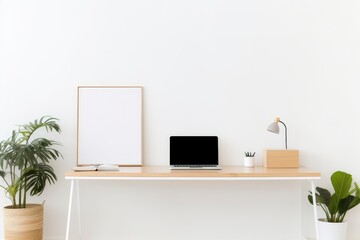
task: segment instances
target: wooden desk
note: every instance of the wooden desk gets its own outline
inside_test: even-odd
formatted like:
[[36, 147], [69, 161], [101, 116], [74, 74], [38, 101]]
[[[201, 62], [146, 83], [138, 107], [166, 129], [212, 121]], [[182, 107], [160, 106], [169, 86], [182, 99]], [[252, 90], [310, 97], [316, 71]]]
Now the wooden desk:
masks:
[[[69, 203], [67, 223], [66, 234], [66, 240], [69, 240], [69, 235], [72, 203], [74, 186], [76, 180], [78, 197], [77, 198], [78, 206], [80, 205], [78, 180], [83, 180], [165, 180], [197, 180], [201, 181], [214, 180], [218, 181], [222, 180], [243, 181], [249, 180], [254, 181], [260, 180], [265, 181], [277, 180], [288, 181], [299, 180], [297, 181], [310, 180], [312, 192], [315, 193], [315, 187], [314, 180], [318, 180], [321, 176], [320, 172], [301, 167], [300, 168], [282, 169], [284, 168], [274, 169], [259, 167], [252, 168], [236, 167], [225, 167], [221, 170], [170, 170], [168, 166], [147, 166], [145, 167], [121, 167], [119, 171], [98, 171], [80, 172], [70, 171], [65, 174], [65, 179], [71, 180]], [[316, 232], [316, 239], [318, 239], [317, 216], [316, 205], [313, 206]], [[81, 225], [80, 220], [80, 212], [78, 207], [79, 230]], [[313, 193], [313, 200], [315, 203], [315, 196]]]

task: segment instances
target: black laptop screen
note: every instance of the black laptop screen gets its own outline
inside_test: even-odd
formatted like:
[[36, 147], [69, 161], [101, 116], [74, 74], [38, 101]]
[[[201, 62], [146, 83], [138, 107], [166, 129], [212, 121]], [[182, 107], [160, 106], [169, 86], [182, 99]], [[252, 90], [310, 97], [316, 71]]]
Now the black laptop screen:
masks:
[[218, 136], [170, 136], [170, 165], [218, 165]]

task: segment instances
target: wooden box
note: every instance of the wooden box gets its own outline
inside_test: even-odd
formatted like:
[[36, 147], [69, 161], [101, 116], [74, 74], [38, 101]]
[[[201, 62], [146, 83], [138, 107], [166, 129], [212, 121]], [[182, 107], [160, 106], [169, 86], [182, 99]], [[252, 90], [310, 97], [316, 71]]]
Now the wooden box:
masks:
[[269, 168], [298, 168], [299, 166], [299, 151], [297, 150], [264, 150], [263, 157], [263, 163], [264, 167]]

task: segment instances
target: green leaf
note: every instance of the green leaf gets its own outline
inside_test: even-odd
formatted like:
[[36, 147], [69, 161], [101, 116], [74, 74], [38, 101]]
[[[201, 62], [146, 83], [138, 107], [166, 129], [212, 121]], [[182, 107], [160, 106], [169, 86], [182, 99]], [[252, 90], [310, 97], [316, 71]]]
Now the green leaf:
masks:
[[343, 199], [349, 196], [349, 192], [351, 187], [352, 181], [352, 177], [350, 174], [340, 171], [336, 171], [338, 172], [333, 173], [331, 177], [331, 181], [336, 194], [337, 200], [336, 198], [337, 203], [342, 199]]
[[320, 194], [322, 202], [320, 203], [324, 203], [327, 207], [328, 206], [330, 202], [331, 194], [328, 190], [320, 187], [316, 187], [317, 192]]
[[354, 183], [356, 192], [355, 190], [355, 196], [358, 198], [360, 198], [360, 189], [357, 183], [355, 181]]
[[337, 213], [339, 206], [338, 207], [339, 200], [338, 202], [338, 197], [335, 192], [331, 197], [330, 200], [328, 207], [329, 211], [331, 215], [336, 214], [336, 211]]
[[[318, 205], [323, 204], [325, 204], [325, 199], [317, 193], [315, 193], [316, 204]], [[310, 194], [308, 195], [308, 199], [311, 204], [313, 204], [313, 200], [312, 193], [313, 192], [309, 191]]]
[[[322, 198], [319, 194], [315, 193], [316, 204], [319, 205], [321, 202], [322, 204], [324, 200]], [[308, 195], [308, 199], [311, 204], [313, 205], [313, 200], [312, 193], [313, 192], [309, 191], [310, 194]]]
[[310, 193], [308, 196], [308, 200], [313, 206], [313, 198], [311, 192]]
[[350, 209], [350, 205], [352, 201], [353, 201], [355, 197], [351, 195], [349, 195], [349, 196], [341, 200], [340, 200], [339, 204], [339, 208], [338, 211], [340, 215], [344, 214], [345, 213]]
[[360, 204], [360, 198], [358, 197], [354, 197], [352, 201], [349, 205], [348, 211], [349, 210], [353, 208], [359, 204]]
[[56, 176], [52, 167], [46, 164], [40, 163], [41, 164], [34, 165], [30, 168], [27, 169], [21, 178], [22, 182], [26, 180], [27, 184], [27, 188], [26, 191], [30, 191], [30, 196], [39, 195], [44, 191], [46, 184], [47, 183], [51, 184], [53, 183], [57, 180]]

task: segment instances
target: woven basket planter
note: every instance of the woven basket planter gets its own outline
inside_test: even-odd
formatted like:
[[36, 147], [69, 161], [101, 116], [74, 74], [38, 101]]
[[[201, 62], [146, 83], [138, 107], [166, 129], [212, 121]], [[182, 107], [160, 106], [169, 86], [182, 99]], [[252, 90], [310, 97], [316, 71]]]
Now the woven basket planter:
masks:
[[4, 214], [4, 234], [5, 240], [43, 240], [43, 204], [29, 204], [24, 208], [14, 208], [11, 206], [7, 206], [3, 208]]

